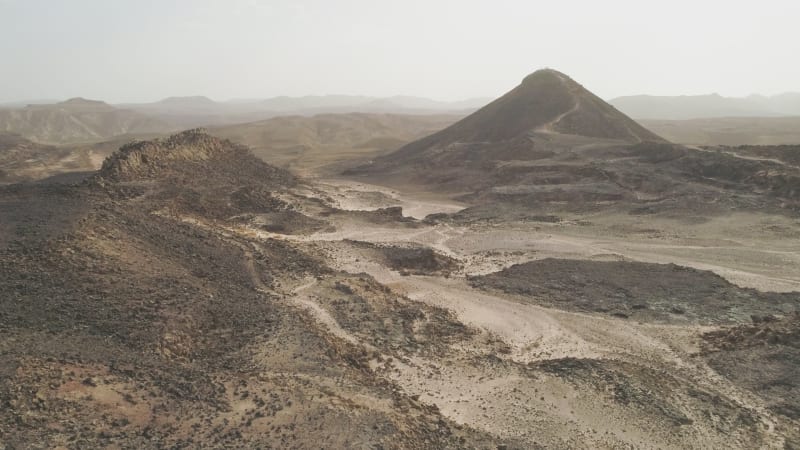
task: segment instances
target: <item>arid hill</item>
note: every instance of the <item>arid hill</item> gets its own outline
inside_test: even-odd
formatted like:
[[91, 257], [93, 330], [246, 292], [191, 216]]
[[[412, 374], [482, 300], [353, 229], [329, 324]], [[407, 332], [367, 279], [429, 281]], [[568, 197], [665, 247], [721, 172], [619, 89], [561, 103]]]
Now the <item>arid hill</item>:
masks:
[[409, 142], [444, 128], [461, 118], [455, 115], [413, 115], [352, 113], [348, 114], [322, 114], [309, 117], [303, 116], [292, 116], [278, 117], [263, 121], [213, 128], [209, 130], [212, 134], [251, 146], [256, 155], [272, 164], [302, 172], [328, 172], [327, 166], [341, 167], [355, 160], [374, 157], [396, 149]]
[[151, 141], [136, 141], [123, 146], [105, 160], [95, 179], [102, 181], [127, 182], [155, 179], [167, 179], [177, 184], [184, 177], [187, 181], [201, 180], [206, 176], [216, 176], [227, 183], [243, 180], [269, 185], [289, 186], [294, 178], [287, 172], [277, 169], [255, 158], [247, 147], [209, 136], [204, 129], [194, 129], [167, 138]]
[[464, 147], [473, 144], [498, 144], [524, 139], [537, 132], [567, 134], [635, 142], [648, 141], [661, 141], [661, 139], [612, 107], [564, 74], [551, 69], [544, 69], [533, 73], [525, 78], [520, 85], [501, 97], [446, 129], [406, 146], [387, 159], [401, 160], [434, 151], [457, 150], [452, 147]]
[[[352, 275], [332, 269], [313, 246], [260, 238], [244, 224], [283, 221], [282, 232], [298, 232], [319, 225], [325, 219], [308, 217], [309, 210], [333, 211], [322, 200], [305, 197], [311, 187], [284, 170], [263, 163], [245, 148], [194, 129], [165, 139], [128, 144], [108, 158], [99, 172], [81, 185], [21, 184], [0, 187], [0, 357], [0, 434], [3, 444], [10, 447], [129, 448], [198, 447], [336, 448], [369, 447], [396, 448], [460, 448], [466, 444], [485, 449], [513, 443], [455, 424], [430, 405], [420, 403], [386, 379], [374, 375], [370, 363], [389, 364], [391, 359], [438, 351], [443, 342], [472, 333], [446, 311], [410, 301], [384, 288], [367, 275]], [[376, 344], [371, 351], [326, 328], [324, 315], [304, 306], [304, 290], [311, 290], [346, 311], [358, 304], [359, 318], [342, 326], [369, 334]]]
[[283, 96], [265, 99], [242, 99], [220, 102], [202, 96], [182, 97], [172, 97], [156, 102], [118, 105], [122, 108], [134, 110], [182, 127], [220, 127], [266, 120], [270, 118], [282, 116], [306, 116], [361, 113], [370, 114], [426, 115], [448, 114], [462, 116], [477, 109], [487, 103], [487, 99], [478, 98], [452, 102], [444, 102], [411, 96], [376, 97], [341, 95], [290, 97]]
[[671, 144], [644, 128], [561, 73], [549, 69], [538, 71], [525, 78], [522, 84], [494, 102], [442, 131], [406, 145], [398, 150], [350, 170], [344, 174], [401, 186], [424, 185], [437, 191], [462, 194], [461, 199], [484, 206], [483, 213], [498, 217], [510, 211], [491, 212], [501, 204], [514, 204], [512, 211], [548, 210], [555, 209], [588, 210], [618, 206], [637, 213], [683, 210], [711, 213], [738, 208], [795, 208], [798, 202], [800, 169], [772, 161], [740, 158], [725, 152], [712, 152]]
[[189, 96], [187, 97], [170, 97], [153, 103], [143, 103], [121, 104], [120, 108], [131, 110], [183, 128], [242, 123], [265, 119], [274, 116], [274, 112], [264, 110], [250, 104], [245, 104], [218, 102], [203, 96]]
[[[431, 169], [477, 169], [485, 173], [489, 165], [505, 161], [541, 159], [553, 155], [555, 150], [593, 143], [627, 145], [645, 142], [662, 143], [666, 142], [621, 113], [565, 75], [552, 69], [542, 69], [526, 77], [521, 84], [500, 98], [447, 128], [411, 143], [356, 170], [351, 173], [385, 173], [400, 172], [412, 166], [427, 167]], [[468, 185], [475, 184], [469, 176], [459, 184]]]
[[[510, 212], [500, 224], [423, 221], [403, 216], [401, 208], [441, 211], [445, 205], [347, 181], [312, 182], [259, 160], [248, 148], [194, 129], [165, 138], [127, 143], [105, 160], [100, 170], [79, 184], [25, 183], [0, 186], [0, 409], [1, 443], [12, 448], [181, 447], [226, 448], [614, 448], [658, 442], [669, 448], [706, 447], [754, 448], [791, 446], [798, 442], [795, 398], [796, 347], [788, 318], [798, 307], [797, 292], [768, 293], [740, 287], [709, 271], [636, 259], [702, 256], [684, 260], [760, 286], [794, 286], [796, 221], [782, 215], [686, 228], [685, 222], [640, 220], [641, 215], [617, 214], [606, 227], [601, 214], [545, 216], [521, 224]], [[714, 237], [720, 225], [736, 229], [729, 242]], [[751, 249], [739, 239], [754, 235], [752, 225], [763, 231]], [[758, 360], [757, 376], [746, 374]], [[662, 143], [666, 159], [672, 146]]]
[[32, 105], [19, 109], [0, 110], [0, 132], [16, 133], [28, 139], [41, 143], [58, 144], [96, 142], [116, 136], [129, 134], [164, 133], [175, 129], [170, 125], [157, 119], [129, 110], [116, 108], [103, 102], [79, 98], [75, 98], [57, 104], [39, 105]]
[[[249, 146], [257, 157], [271, 164], [304, 174], [329, 175], [364, 160], [392, 151], [411, 141], [441, 129], [456, 121], [461, 116], [451, 115], [352, 114], [326, 114], [309, 117], [303, 116], [276, 117], [268, 120], [211, 128], [212, 134]], [[77, 144], [43, 145], [28, 140], [17, 134], [0, 134], [0, 168], [3, 172], [0, 183], [37, 180], [66, 173], [98, 170], [103, 160], [117, 149], [133, 141], [156, 138], [165, 134], [159, 133], [121, 135], [96, 142]], [[174, 99], [167, 103], [204, 103], [202, 99]]]
[[36, 178], [41, 178], [41, 174], [47, 174], [49, 167], [55, 164], [61, 166], [61, 162], [70, 156], [70, 152], [66, 150], [60, 150], [53, 146], [38, 144], [30, 141], [17, 134], [0, 134], [0, 184], [24, 181]]

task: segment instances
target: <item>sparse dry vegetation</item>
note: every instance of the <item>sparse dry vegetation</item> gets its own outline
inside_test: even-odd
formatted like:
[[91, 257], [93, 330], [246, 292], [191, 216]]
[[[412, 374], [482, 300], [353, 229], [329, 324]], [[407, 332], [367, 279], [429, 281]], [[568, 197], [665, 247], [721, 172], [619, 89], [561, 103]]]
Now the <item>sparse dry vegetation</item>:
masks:
[[[549, 70], [530, 75], [521, 86], [464, 121], [386, 154], [406, 142], [448, 124], [455, 118], [358, 115], [295, 117], [124, 143], [94, 173], [79, 177], [0, 186], [0, 447], [19, 448], [521, 448], [793, 448], [799, 445], [797, 314], [800, 307], [800, 224], [797, 217], [799, 175], [794, 147], [691, 148], [664, 142], [562, 74]], [[72, 150], [41, 145], [17, 136], [1, 139], [0, 175], [8, 182], [44, 176], [37, 163], [61, 173]], [[308, 179], [296, 173], [323, 175], [360, 164], [348, 173], [360, 179]], [[90, 157], [109, 152], [108, 142], [87, 150]], [[256, 145], [256, 155], [248, 147], [211, 134]]]

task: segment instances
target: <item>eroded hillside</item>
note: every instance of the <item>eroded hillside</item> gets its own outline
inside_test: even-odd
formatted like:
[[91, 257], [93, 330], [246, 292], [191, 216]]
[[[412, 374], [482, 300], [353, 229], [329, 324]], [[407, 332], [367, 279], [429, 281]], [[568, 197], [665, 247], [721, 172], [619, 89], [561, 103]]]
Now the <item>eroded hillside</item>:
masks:
[[[700, 219], [565, 208], [549, 215], [508, 214], [502, 222], [480, 219], [474, 209], [439, 196], [407, 197], [397, 191], [341, 180], [313, 183], [258, 159], [245, 147], [192, 130], [168, 138], [127, 144], [105, 160], [101, 170], [80, 184], [19, 184], [0, 187], [0, 335], [0, 403], [0, 431], [10, 446], [79, 448], [105, 446], [156, 448], [167, 446], [309, 448], [586, 448], [659, 445], [666, 448], [709, 447], [791, 447], [799, 442], [792, 396], [794, 363], [791, 320], [800, 305], [797, 249], [786, 237], [800, 235], [797, 223], [785, 215], [741, 213], [734, 221], [710, 211]], [[744, 375], [756, 363], [763, 377]], [[755, 239], [752, 229], [767, 230]]]
[[[248, 221], [281, 213], [280, 220], [313, 221], [298, 210], [325, 207], [320, 201], [300, 194], [305, 187], [288, 173], [257, 160], [246, 149], [193, 130], [161, 141], [131, 144], [107, 160], [102, 171], [83, 185], [11, 186], [2, 190], [3, 229], [0, 329], [2, 335], [2, 437], [11, 446], [123, 447], [204, 446], [334, 447], [381, 446], [385, 448], [460, 447], [464, 441], [488, 448], [503, 440], [453, 424], [433, 407], [419, 403], [387, 380], [372, 375], [370, 363], [418, 352], [434, 352], [441, 344], [439, 335], [468, 336], [473, 332], [455, 323], [448, 312], [403, 299], [364, 275], [354, 276], [331, 269], [312, 247], [272, 239], [264, 240], [230, 230]], [[371, 309], [385, 302], [380, 312], [367, 309], [359, 325], [376, 324], [369, 337], [385, 336], [388, 343], [379, 353], [331, 331], [315, 310], [304, 307], [301, 293], [310, 280], [321, 285], [314, 290], [352, 300], [369, 292]]]

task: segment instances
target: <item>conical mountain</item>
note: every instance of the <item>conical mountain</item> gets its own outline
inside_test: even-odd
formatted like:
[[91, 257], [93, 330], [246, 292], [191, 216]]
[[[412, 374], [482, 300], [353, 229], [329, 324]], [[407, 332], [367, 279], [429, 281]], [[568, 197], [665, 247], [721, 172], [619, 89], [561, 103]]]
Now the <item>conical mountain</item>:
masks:
[[456, 139], [462, 142], [477, 141], [495, 142], [513, 139], [531, 132], [539, 131], [632, 141], [661, 141], [662, 139], [646, 129], [592, 93], [563, 73], [550, 69], [543, 69], [528, 75], [516, 88], [440, 133], [444, 141]]
[[445, 129], [350, 170], [346, 174], [369, 178], [378, 183], [439, 193], [458, 194], [460, 199], [482, 208], [478, 218], [525, 214], [524, 210], [539, 216], [546, 212], [597, 210], [620, 206], [636, 211], [683, 208], [694, 209], [696, 204], [716, 203], [748, 208], [758, 203], [743, 200], [740, 194], [758, 192], [760, 202], [770, 202], [784, 208], [797, 203], [796, 174], [794, 168], [777, 163], [767, 170], [765, 164], [776, 162], [744, 159], [715, 152], [702, 151], [670, 143], [644, 128], [564, 74], [545, 68], [527, 76], [520, 85], [480, 110]]
[[[429, 152], [438, 153], [443, 149], [453, 150], [474, 144], [512, 144], [518, 147], [523, 141], [538, 134], [569, 135], [621, 141], [621, 143], [664, 142], [662, 138], [649, 131], [564, 74], [552, 69], [541, 69], [527, 76], [517, 87], [464, 119], [437, 133], [409, 144], [383, 159], [397, 163], [408, 157], [415, 159]], [[495, 145], [492, 150], [503, 152], [501, 148]]]

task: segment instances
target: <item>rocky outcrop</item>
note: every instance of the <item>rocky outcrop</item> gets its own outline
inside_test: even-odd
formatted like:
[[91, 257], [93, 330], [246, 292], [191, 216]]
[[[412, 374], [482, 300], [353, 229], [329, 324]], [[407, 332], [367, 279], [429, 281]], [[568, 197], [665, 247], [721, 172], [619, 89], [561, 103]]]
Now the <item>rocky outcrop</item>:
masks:
[[103, 164], [99, 175], [105, 179], [121, 181], [152, 177], [157, 175], [163, 170], [180, 163], [205, 161], [222, 154], [234, 150], [234, 146], [228, 142], [209, 136], [204, 129], [191, 129], [162, 140], [142, 141], [136, 141], [122, 147], [106, 159]]
[[218, 179], [224, 184], [244, 184], [252, 182], [260, 185], [285, 186], [295, 184], [295, 178], [288, 172], [265, 163], [254, 156], [247, 147], [211, 136], [203, 129], [191, 129], [163, 139], [133, 142], [122, 147], [105, 160], [94, 180], [102, 184], [110, 182], [124, 182], [160, 179], [169, 179], [180, 184], [206, 184], [212, 179]]

